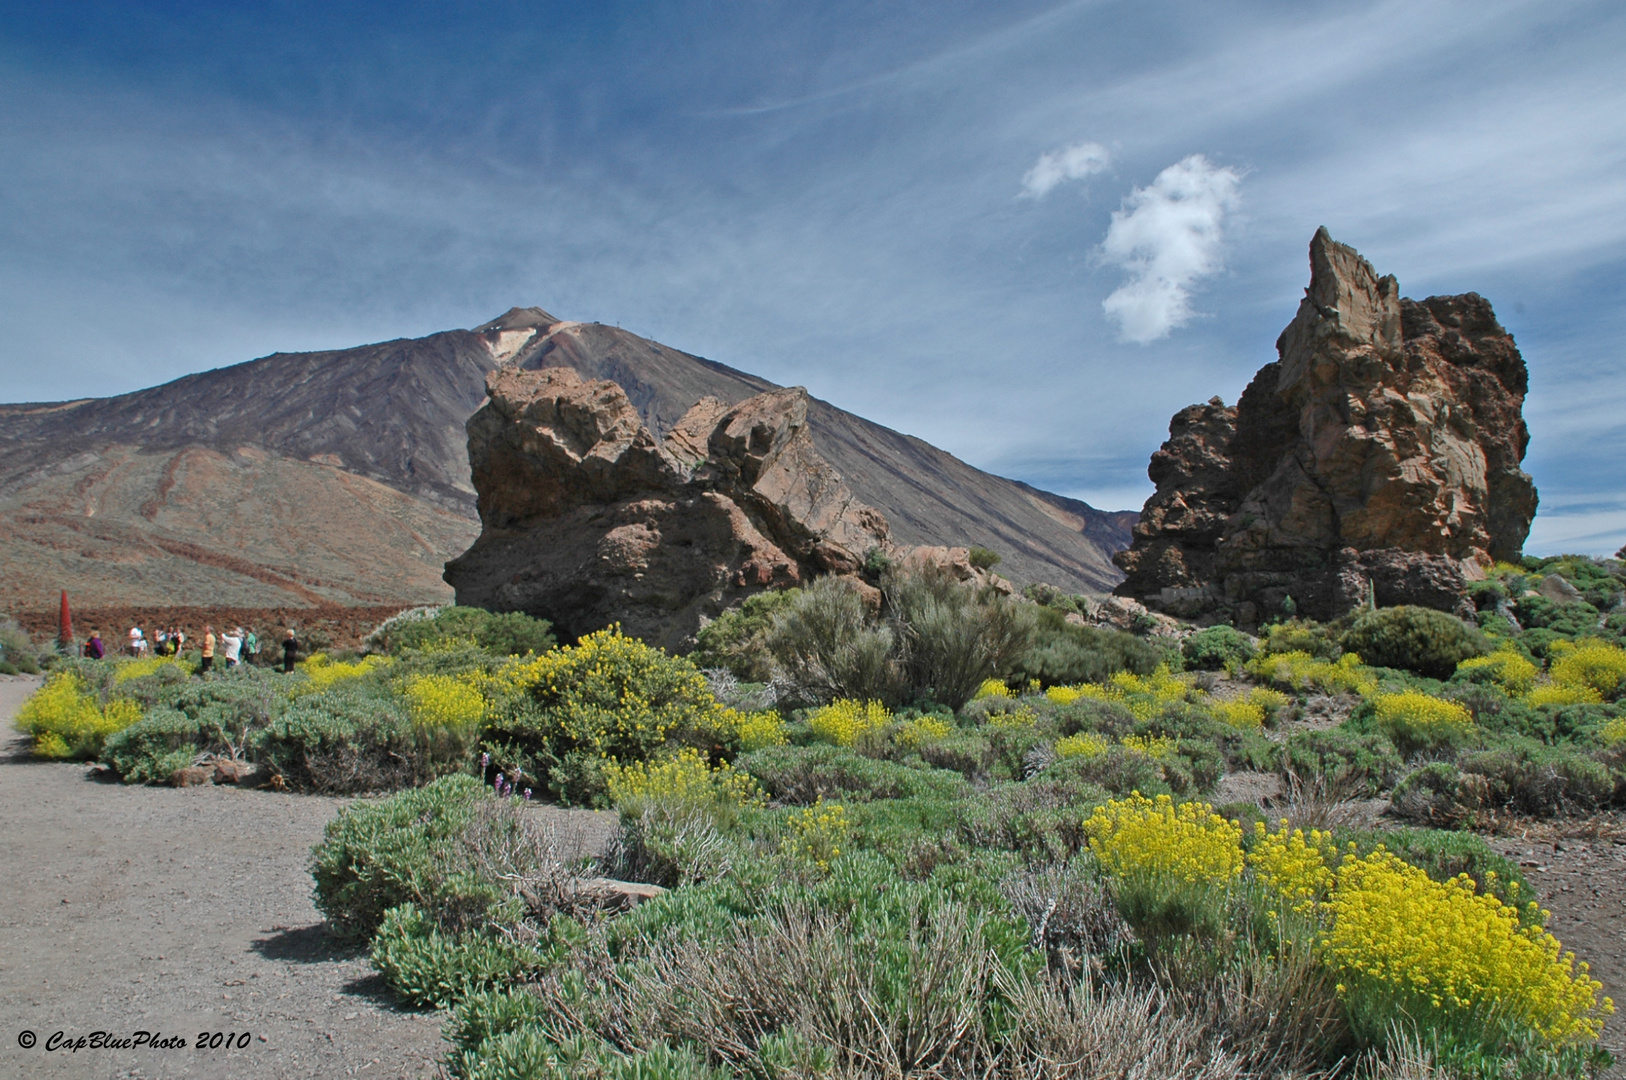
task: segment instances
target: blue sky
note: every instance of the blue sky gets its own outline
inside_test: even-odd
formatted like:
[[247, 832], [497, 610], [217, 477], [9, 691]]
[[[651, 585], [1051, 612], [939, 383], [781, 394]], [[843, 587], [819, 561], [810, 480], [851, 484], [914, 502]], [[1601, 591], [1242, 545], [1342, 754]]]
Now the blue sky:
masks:
[[560, 317], [608, 322], [813, 393], [944, 447], [977, 465], [1111, 508], [1137, 507], [1149, 490], [1144, 469], [1174, 410], [1217, 393], [1232, 401], [1272, 349], [1307, 280], [1306, 245], [1319, 224], [1398, 278], [1406, 295], [1477, 291], [1490, 298], [1531, 364], [1530, 458], [1543, 502], [1528, 551], [1614, 552], [1626, 535], [1626, 7], [1617, 3], [999, 2], [458, 4], [120, 3], [0, 4], [0, 400], [44, 400], [116, 393], [279, 350], [332, 348], [477, 324], [514, 305], [541, 305]]

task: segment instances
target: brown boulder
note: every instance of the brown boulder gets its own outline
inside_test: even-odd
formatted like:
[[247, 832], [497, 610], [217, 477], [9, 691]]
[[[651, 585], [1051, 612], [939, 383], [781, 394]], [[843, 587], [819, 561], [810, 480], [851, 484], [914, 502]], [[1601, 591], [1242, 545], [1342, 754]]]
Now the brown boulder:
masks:
[[1233, 411], [1213, 402], [1181, 411], [1149, 471], [1158, 488], [1143, 510], [1132, 547], [1114, 558], [1129, 576], [1117, 592], [1183, 615], [1267, 616], [1287, 609], [1326, 618], [1368, 601], [1418, 604], [1460, 612], [1466, 609], [1466, 587], [1492, 560], [1517, 558], [1536, 508], [1535, 486], [1520, 467], [1529, 437], [1520, 412], [1528, 381], [1524, 362], [1486, 300], [1474, 294], [1415, 302], [1401, 298], [1394, 277], [1381, 277], [1352, 248], [1333, 242], [1323, 228], [1311, 242], [1311, 282], [1297, 314], [1278, 340], [1279, 360], [1260, 369]]
[[534, 614], [552, 620], [566, 639], [618, 622], [627, 633], [670, 648], [684, 648], [701, 624], [752, 592], [797, 584], [821, 573], [853, 573], [870, 549], [887, 544], [887, 524], [880, 514], [859, 502], [814, 446], [807, 426], [808, 394], [801, 388], [769, 391], [730, 407], [713, 398], [702, 399], [663, 434], [644, 426], [622, 387], [608, 380], [585, 381], [570, 368], [496, 371], [487, 382], [491, 400], [468, 421], [469, 451], [483, 529], [472, 548], [447, 564], [446, 579], [457, 591], [458, 603]]

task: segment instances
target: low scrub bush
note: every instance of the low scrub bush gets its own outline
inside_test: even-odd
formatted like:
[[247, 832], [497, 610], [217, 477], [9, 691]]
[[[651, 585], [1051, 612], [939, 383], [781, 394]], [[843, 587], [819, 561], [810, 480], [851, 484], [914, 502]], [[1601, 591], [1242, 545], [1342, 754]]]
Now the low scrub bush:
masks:
[[315, 792], [339, 794], [385, 791], [420, 784], [467, 766], [476, 734], [472, 727], [442, 728], [413, 721], [404, 702], [375, 688], [343, 685], [325, 692], [301, 697], [269, 723], [255, 740], [256, 754], [292, 787]]
[[685, 748], [676, 755], [661, 761], [635, 762], [624, 765], [610, 764], [604, 771], [608, 797], [624, 819], [641, 817], [652, 806], [707, 814], [715, 818], [729, 819], [741, 808], [763, 803], [762, 789], [750, 774], [726, 764], [714, 769], [694, 748]]
[[1564, 748], [1552, 748], [1532, 742], [1462, 755], [1458, 764], [1464, 775], [1484, 778], [1476, 793], [1479, 804], [1487, 808], [1503, 808], [1535, 816], [1593, 812], [1611, 803], [1616, 784], [1607, 767], [1589, 756]]
[[1363, 667], [1361, 655], [1352, 652], [1346, 653], [1334, 661], [1324, 660], [1302, 650], [1278, 653], [1262, 653], [1246, 665], [1248, 672], [1259, 678], [1291, 690], [1318, 690], [1328, 693], [1350, 692], [1360, 694], [1371, 692], [1378, 685], [1375, 675]]
[[832, 863], [850, 843], [852, 826], [841, 803], [829, 803], [820, 798], [816, 802], [793, 813], [788, 819], [780, 850], [789, 858], [810, 867], [819, 873], [828, 873]]
[[1222, 625], [1206, 628], [1186, 638], [1180, 647], [1188, 669], [1219, 670], [1239, 666], [1252, 659], [1256, 651], [1253, 640], [1247, 635], [1229, 626]]
[[479, 931], [444, 932], [414, 904], [408, 903], [387, 910], [369, 948], [370, 961], [400, 1000], [412, 1006], [448, 1008], [472, 995], [525, 981], [558, 960], [557, 950], [542, 950]]
[[40, 651], [35, 647], [26, 631], [11, 617], [0, 618], [0, 674], [36, 674], [41, 670], [39, 662]]
[[1032, 642], [1015, 662], [1014, 675], [1022, 681], [1037, 680], [1044, 686], [1102, 682], [1116, 672], [1126, 671], [1139, 675], [1148, 675], [1164, 662], [1162, 651], [1130, 633], [1067, 622], [1063, 610], [1047, 607], [1036, 611]]
[[1030, 606], [1015, 604], [990, 588], [978, 589], [967, 586], [943, 569], [927, 567], [917, 572], [890, 576], [883, 584], [887, 606], [898, 634], [912, 699], [936, 702], [955, 711], [965, 704], [986, 680], [1007, 673], [1029, 647], [1034, 635]]
[[1336, 728], [1293, 733], [1283, 744], [1281, 766], [1283, 772], [1301, 780], [1315, 781], [1322, 790], [1358, 796], [1373, 796], [1393, 785], [1401, 770], [1402, 759], [1388, 739], [1377, 733], [1361, 734]]
[[801, 701], [817, 703], [842, 698], [900, 703], [904, 695], [906, 678], [896, 657], [897, 639], [889, 625], [871, 625], [871, 614], [856, 585], [844, 578], [822, 577], [797, 594], [771, 616], [763, 641], [775, 667]]
[[773, 747], [742, 756], [734, 764], [757, 780], [775, 802], [793, 805], [809, 805], [824, 797], [849, 802], [920, 797], [965, 798], [971, 790], [964, 777], [943, 769], [917, 767], [891, 761], [868, 758], [838, 747], [817, 745], [804, 747]]
[[519, 612], [497, 613], [474, 607], [451, 606], [435, 609], [415, 609], [386, 621], [370, 634], [365, 643], [370, 651], [400, 654], [408, 650], [442, 649], [455, 644], [471, 644], [488, 653], [500, 656], [544, 653], [557, 644], [548, 622]]
[[457, 839], [474, 818], [478, 803], [491, 797], [480, 779], [465, 775], [454, 775], [377, 802], [356, 802], [341, 810], [313, 851], [314, 902], [340, 940], [365, 941], [377, 931], [388, 909], [410, 902], [422, 904], [445, 888], [445, 881], [457, 871]]
[[1320, 660], [1337, 660], [1340, 654], [1339, 636], [1333, 628], [1311, 620], [1291, 619], [1269, 625], [1263, 629], [1259, 644], [1259, 652], [1268, 654], [1303, 653]]
[[1406, 605], [1369, 611], [1358, 617], [1341, 639], [1343, 651], [1356, 653], [1368, 664], [1411, 671], [1432, 678], [1449, 679], [1462, 661], [1490, 653], [1489, 642], [1479, 630], [1448, 614], [1427, 608]]
[[316, 653], [297, 664], [296, 671], [304, 676], [303, 680], [289, 685], [288, 693], [295, 697], [323, 692], [341, 683], [363, 679], [388, 666], [391, 662], [385, 657], [373, 655], [354, 660], [334, 660], [324, 653]]
[[192, 765], [213, 743], [213, 726], [174, 708], [158, 705], [138, 721], [109, 738], [105, 745], [102, 758], [126, 783], [165, 783], [178, 770]]

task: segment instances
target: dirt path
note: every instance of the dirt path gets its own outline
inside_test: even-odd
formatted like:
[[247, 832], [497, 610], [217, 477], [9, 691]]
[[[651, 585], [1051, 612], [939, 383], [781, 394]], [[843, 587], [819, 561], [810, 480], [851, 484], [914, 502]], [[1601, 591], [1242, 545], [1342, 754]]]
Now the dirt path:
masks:
[[[94, 781], [84, 765], [33, 763], [10, 718], [38, 681], [0, 677], [0, 1023], [0, 1078], [247, 1078], [274, 1080], [310, 1077], [416, 1078], [437, 1075], [442, 1015], [398, 1009], [363, 956], [332, 949], [310, 898], [309, 851], [344, 800], [207, 786], [183, 789], [131, 787]], [[71, 1038], [103, 1030], [127, 1039], [140, 1030], [185, 1037], [189, 1049], [45, 1050], [59, 1030]], [[199, 1032], [250, 1033], [244, 1049], [197, 1050]], [[32, 1050], [18, 1045], [23, 1031], [36, 1034]]]

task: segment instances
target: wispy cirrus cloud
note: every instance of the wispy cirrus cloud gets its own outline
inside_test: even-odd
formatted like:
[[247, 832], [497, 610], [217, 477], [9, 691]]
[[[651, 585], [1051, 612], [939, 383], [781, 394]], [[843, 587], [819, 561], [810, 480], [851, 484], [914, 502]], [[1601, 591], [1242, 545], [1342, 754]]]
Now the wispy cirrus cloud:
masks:
[[1040, 199], [1066, 180], [1079, 180], [1104, 171], [1110, 166], [1111, 156], [1107, 148], [1097, 142], [1085, 142], [1043, 154], [1023, 178], [1023, 197]]
[[1131, 279], [1108, 296], [1102, 305], [1106, 315], [1118, 324], [1122, 340], [1142, 344], [1162, 338], [1191, 318], [1190, 291], [1197, 280], [1215, 273], [1222, 264], [1223, 224], [1239, 203], [1240, 174], [1231, 168], [1215, 166], [1198, 153], [1164, 169], [1149, 186], [1135, 189], [1114, 214], [1100, 253], [1105, 261], [1128, 271]]

